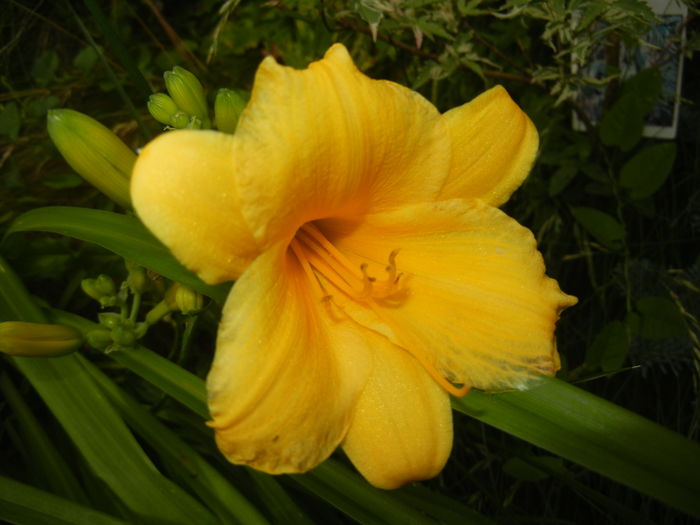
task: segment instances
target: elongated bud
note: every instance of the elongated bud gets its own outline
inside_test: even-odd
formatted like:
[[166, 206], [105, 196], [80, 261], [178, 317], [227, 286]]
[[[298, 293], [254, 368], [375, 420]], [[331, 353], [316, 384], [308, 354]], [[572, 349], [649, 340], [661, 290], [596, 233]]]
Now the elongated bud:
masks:
[[129, 179], [137, 156], [113, 132], [92, 118], [79, 112], [67, 109], [56, 109], [48, 111], [47, 124], [48, 133], [59, 151], [71, 167], [86, 180], [121, 206], [127, 208], [131, 206], [129, 187]]
[[201, 84], [194, 74], [181, 67], [177, 66], [171, 71], [164, 72], [164, 77], [167, 90], [177, 106], [182, 110], [190, 115], [198, 117], [203, 123], [208, 123], [208, 110], [205, 95]]
[[150, 114], [158, 121], [166, 125], [172, 125], [171, 121], [173, 117], [180, 110], [171, 97], [163, 93], [157, 93], [150, 95], [147, 105]]
[[215, 123], [218, 130], [227, 133], [234, 133], [236, 128], [239, 117], [247, 102], [238, 93], [229, 89], [223, 88], [218, 90], [215, 101]]
[[75, 351], [83, 344], [83, 338], [81, 332], [74, 328], [62, 325], [33, 323], [27, 322], [9, 321], [0, 323], [0, 352], [15, 356], [50, 357], [62, 356]]

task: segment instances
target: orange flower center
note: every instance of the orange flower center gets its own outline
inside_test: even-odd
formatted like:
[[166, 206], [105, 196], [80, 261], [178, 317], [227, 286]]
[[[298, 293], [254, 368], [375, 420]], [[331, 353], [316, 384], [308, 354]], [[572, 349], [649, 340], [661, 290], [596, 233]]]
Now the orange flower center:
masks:
[[[367, 264], [353, 265], [324, 235], [313, 223], [306, 223], [298, 230], [289, 247], [297, 259], [312, 286], [322, 301], [332, 301], [332, 295], [326, 286], [331, 285], [354, 300], [361, 301], [381, 318], [381, 314], [375, 300], [397, 304], [404, 300], [406, 291], [401, 273], [397, 273], [396, 258], [399, 250], [395, 249], [389, 254], [385, 280], [380, 281], [368, 275]], [[413, 356], [437, 382], [441, 387], [451, 394], [460, 397], [465, 395], [469, 389], [469, 385], [457, 387], [448, 381], [422, 353], [402, 344], [401, 348]]]
[[351, 298], [356, 300], [365, 302], [374, 299], [389, 299], [396, 296], [402, 289], [400, 284], [402, 275], [397, 273], [396, 262], [397, 250], [393, 250], [389, 255], [385, 279], [379, 281], [367, 273], [368, 264], [353, 265], [333, 244], [329, 242], [320, 230], [311, 223], [306, 223], [299, 229], [291, 242], [290, 247], [310, 280], [323, 299], [330, 299], [333, 295], [326, 289], [326, 284], [330, 284]]

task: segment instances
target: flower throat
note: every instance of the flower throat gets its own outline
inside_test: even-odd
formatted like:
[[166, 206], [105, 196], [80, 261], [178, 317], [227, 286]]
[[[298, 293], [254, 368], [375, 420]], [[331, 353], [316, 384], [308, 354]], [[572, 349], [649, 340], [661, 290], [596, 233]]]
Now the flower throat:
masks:
[[397, 273], [396, 262], [397, 250], [393, 250], [389, 255], [389, 263], [385, 268], [387, 275], [385, 279], [380, 281], [368, 275], [366, 263], [361, 264], [359, 268], [351, 263], [333, 244], [329, 242], [320, 230], [311, 223], [305, 223], [297, 232], [290, 244], [290, 248], [298, 260], [307, 276], [325, 301], [332, 297], [324, 283], [328, 283], [352, 299], [364, 302], [376, 299], [390, 299], [402, 291], [401, 280], [402, 274]]
[[[402, 273], [397, 273], [396, 260], [399, 249], [392, 250], [388, 258], [388, 264], [385, 269], [387, 275], [385, 279], [380, 281], [368, 275], [366, 263], [359, 265], [359, 275], [356, 268], [323, 234], [313, 223], [306, 223], [300, 228], [290, 243], [290, 249], [297, 259], [307, 277], [322, 301], [332, 301], [332, 296], [325, 284], [330, 284], [349, 297], [363, 303], [381, 317], [375, 300], [399, 302], [406, 297], [401, 294], [406, 290]], [[457, 397], [463, 397], [471, 387], [466, 384], [458, 387], [449, 382], [423, 355], [402, 344], [401, 348], [413, 356], [444, 390]]]

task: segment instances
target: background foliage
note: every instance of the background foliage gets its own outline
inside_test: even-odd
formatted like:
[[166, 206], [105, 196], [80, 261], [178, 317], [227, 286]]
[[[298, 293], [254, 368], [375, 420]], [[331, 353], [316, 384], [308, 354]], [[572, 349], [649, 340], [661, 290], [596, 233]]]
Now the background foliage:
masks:
[[[587, 65], [602, 42], [612, 51], [639, 46], [655, 17], [644, 2], [635, 0], [511, 0], [506, 2], [413, 0], [132, 2], [115, 1], [55, 2], [5, 0], [0, 28], [0, 228], [16, 231], [4, 239], [0, 253], [5, 259], [3, 289], [3, 320], [22, 316], [38, 322], [53, 317], [90, 331], [102, 310], [79, 287], [82, 280], [106, 273], [118, 284], [130, 276], [121, 256], [134, 256], [86, 238], [19, 230], [63, 231], [48, 226], [60, 216], [35, 217], [35, 228], [12, 222], [34, 208], [59, 205], [115, 212], [115, 205], [70, 170], [45, 133], [47, 110], [67, 106], [97, 118], [135, 150], [163, 128], [148, 115], [145, 103], [151, 92], [164, 90], [162, 72], [178, 64], [197, 74], [211, 97], [216, 88], [250, 89], [255, 68], [266, 54], [297, 68], [319, 58], [332, 42], [343, 41], [361, 69], [371, 77], [391, 79], [421, 92], [442, 111], [461, 104], [496, 83], [503, 84], [539, 127], [541, 152], [530, 178], [506, 206], [507, 212], [535, 232], [551, 276], [581, 302], [559, 321], [558, 341], [564, 364], [560, 377], [696, 441], [699, 433], [700, 325], [700, 129], [698, 122], [697, 12], [690, 8], [679, 132], [675, 141], [641, 137], [642, 119], [660, 96], [659, 82], [651, 69], [625, 81], [612, 65], [598, 80], [575, 73], [571, 65]], [[206, 417], [200, 382], [210, 364], [219, 305], [210, 299], [197, 317], [174, 313], [150, 330], [140, 351], [105, 354], [86, 346], [70, 367], [91, 398], [54, 399], [59, 393], [36, 385], [66, 373], [48, 362], [0, 361], [0, 485], [18, 514], [0, 517], [23, 523], [39, 523], [20, 502], [39, 491], [56, 523], [109, 522], [109, 516], [129, 522], [281, 521], [286, 522], [422, 522], [431, 518], [446, 522], [551, 523], [691, 523], [687, 514], [472, 418], [456, 414], [456, 441], [452, 459], [439, 479], [390, 493], [369, 490], [338, 457], [308, 475], [273, 478], [230, 466], [221, 459], [201, 418]], [[600, 124], [587, 122], [587, 132], [572, 131], [572, 113], [580, 111], [579, 89], [595, 84], [603, 87], [607, 107]], [[169, 282], [151, 272], [142, 311], [158, 304]], [[124, 461], [106, 460], [106, 450]]]

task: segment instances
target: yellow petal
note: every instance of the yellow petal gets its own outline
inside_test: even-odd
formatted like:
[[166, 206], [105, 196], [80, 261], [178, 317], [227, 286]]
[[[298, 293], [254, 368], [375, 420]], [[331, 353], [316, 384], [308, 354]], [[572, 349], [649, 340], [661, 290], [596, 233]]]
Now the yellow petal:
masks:
[[374, 347], [375, 368], [358, 403], [352, 423], [342, 446], [355, 466], [372, 485], [385, 489], [393, 489], [411, 481], [431, 478], [438, 474], [449, 457], [452, 445], [452, 423], [449, 397], [413, 358], [407, 353], [387, 342]]
[[[500, 211], [479, 201], [454, 200], [401, 207], [396, 210], [364, 217], [362, 221], [329, 220], [318, 223], [327, 238], [357, 265], [368, 263], [367, 273], [379, 282], [385, 277], [389, 252], [398, 248], [396, 270], [403, 273], [397, 297], [374, 301], [371, 308], [350, 300], [342, 304], [344, 311], [429, 363], [450, 381], [483, 389], [524, 388], [529, 378], [539, 373], [552, 375], [558, 367], [554, 336], [554, 327], [560, 310], [575, 303], [576, 299], [561, 292], [556, 282], [545, 275], [544, 264], [532, 233]], [[333, 301], [340, 303], [342, 295], [336, 294]]]
[[522, 183], [531, 169], [538, 147], [538, 137], [536, 129], [525, 113], [515, 104], [503, 87], [496, 86], [464, 105], [446, 112], [442, 117], [447, 136], [451, 138], [452, 160], [448, 176], [440, 193], [439, 200], [458, 198], [478, 198], [494, 206], [499, 206], [507, 201], [510, 196]]
[[298, 227], [306, 222], [323, 217], [362, 213], [368, 208], [380, 209], [429, 199], [438, 192], [449, 163], [449, 143], [444, 138], [437, 110], [417, 93], [392, 82], [371, 80], [357, 69], [344, 46], [337, 44], [330, 48], [323, 59], [313, 63], [305, 70], [297, 70], [277, 64], [272, 58], [266, 58], [258, 69], [251, 99], [241, 116], [236, 132], [239, 186], [244, 215], [262, 245], [267, 246], [281, 239], [290, 239]]
[[235, 188], [235, 170], [237, 165], [231, 135], [210, 131], [181, 130], [165, 133], [147, 145], [139, 155], [132, 174], [131, 192], [134, 207], [143, 222], [174, 254], [186, 266], [207, 282], [212, 283], [235, 279], [258, 254], [259, 250], [240, 212], [241, 206]]
[[215, 359], [207, 380], [210, 412], [218, 446], [230, 461], [275, 474], [307, 471], [329, 456], [345, 436], [355, 404], [369, 374], [371, 359], [364, 331], [352, 323], [334, 324], [323, 312], [323, 303], [309, 293], [308, 282], [295, 258], [282, 249], [272, 249], [256, 260], [236, 283], [223, 311]]

